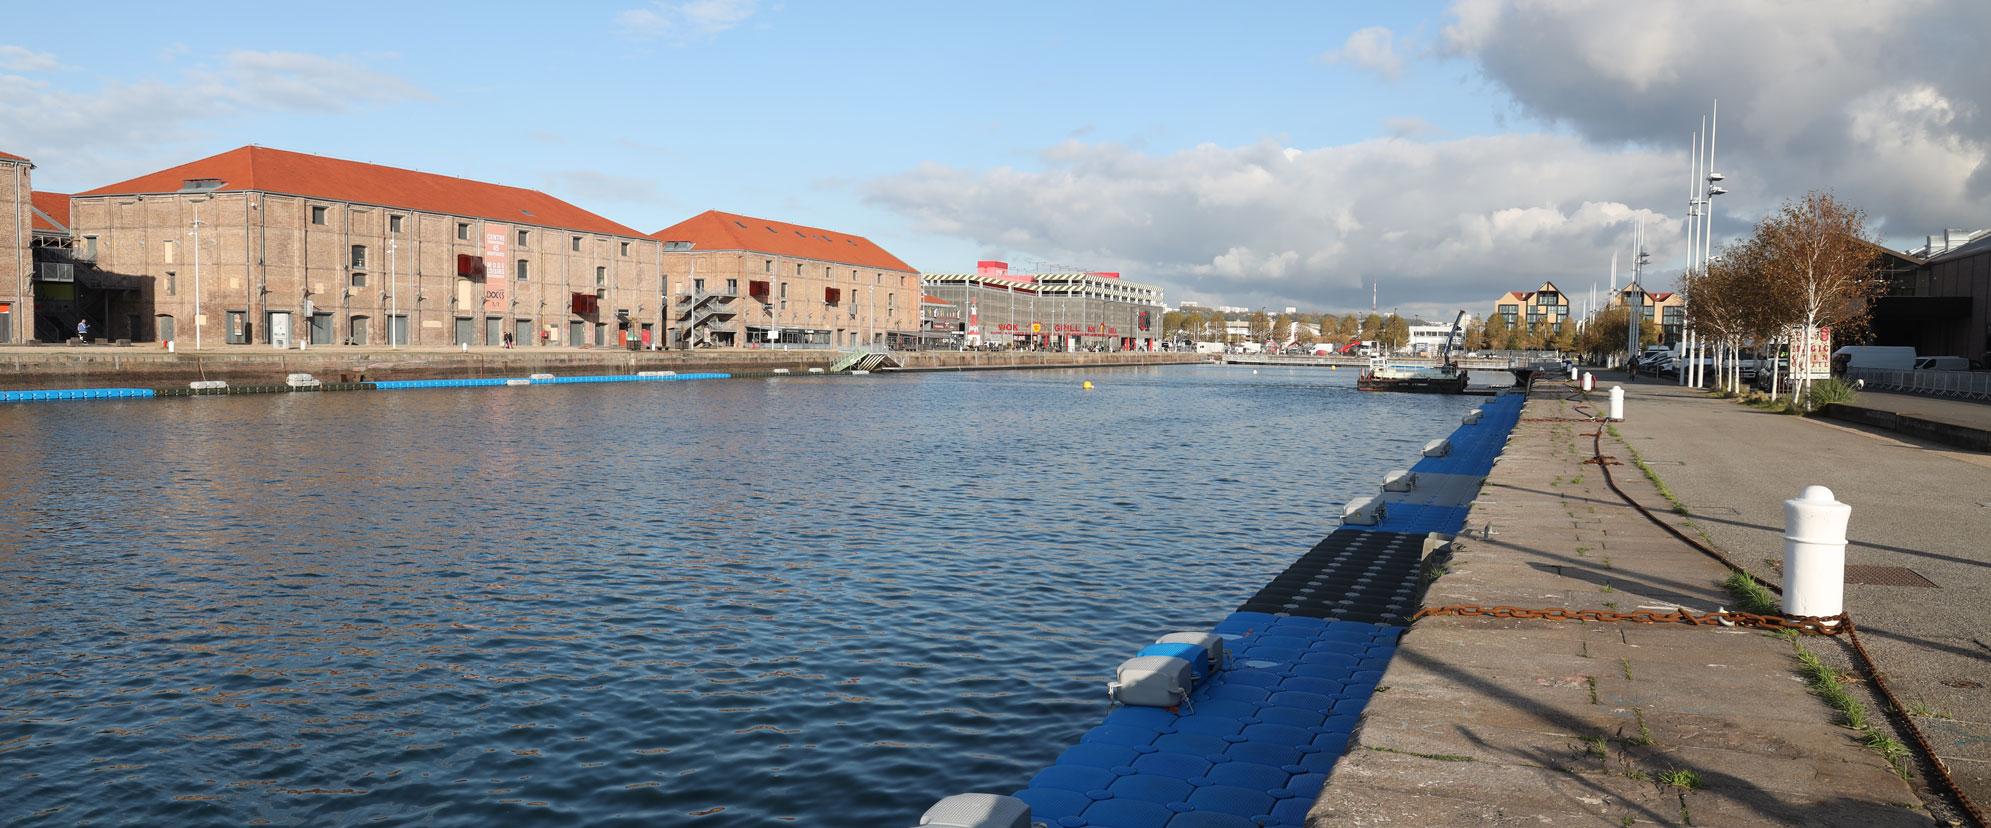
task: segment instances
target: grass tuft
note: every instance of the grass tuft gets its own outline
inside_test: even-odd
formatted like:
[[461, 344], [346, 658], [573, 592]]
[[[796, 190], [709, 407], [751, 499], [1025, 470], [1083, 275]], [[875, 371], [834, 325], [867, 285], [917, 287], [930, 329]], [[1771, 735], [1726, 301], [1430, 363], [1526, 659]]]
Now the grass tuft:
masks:
[[1734, 596], [1743, 611], [1764, 615], [1781, 615], [1780, 603], [1776, 596], [1752, 577], [1742, 572], [1733, 572], [1721, 585]]
[[1676, 769], [1660, 773], [1657, 780], [1662, 784], [1685, 790], [1693, 790], [1698, 789], [1703, 785], [1697, 773], [1691, 770], [1681, 769]]
[[1910, 779], [1907, 747], [1875, 726], [1865, 705], [1846, 690], [1844, 678], [1795, 638], [1792, 644], [1810, 690], [1840, 714], [1845, 725], [1859, 732], [1865, 745], [1880, 755], [1901, 779]]

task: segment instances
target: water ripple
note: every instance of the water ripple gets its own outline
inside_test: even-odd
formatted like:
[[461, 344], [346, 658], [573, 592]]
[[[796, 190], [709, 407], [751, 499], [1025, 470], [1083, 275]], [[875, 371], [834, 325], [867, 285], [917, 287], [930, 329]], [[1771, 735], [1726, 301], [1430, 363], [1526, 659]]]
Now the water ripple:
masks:
[[1112, 664], [1160, 631], [1212, 624], [1328, 531], [1337, 505], [1447, 429], [1470, 400], [1359, 395], [1348, 372], [1185, 368], [1042, 372], [259, 397], [0, 408], [0, 584], [0, 822], [425, 824], [908, 825], [931, 800], [953, 791], [1018, 789], [1107, 709], [1100, 683]]

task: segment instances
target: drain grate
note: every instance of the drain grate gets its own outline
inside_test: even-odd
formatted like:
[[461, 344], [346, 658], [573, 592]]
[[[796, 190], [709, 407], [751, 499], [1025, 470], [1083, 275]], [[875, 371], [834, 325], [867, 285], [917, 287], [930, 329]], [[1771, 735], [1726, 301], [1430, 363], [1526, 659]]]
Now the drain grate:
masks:
[[1938, 585], [1912, 570], [1904, 567], [1864, 565], [1846, 565], [1845, 570], [1845, 582], [1851, 584], [1926, 588], [1937, 588]]

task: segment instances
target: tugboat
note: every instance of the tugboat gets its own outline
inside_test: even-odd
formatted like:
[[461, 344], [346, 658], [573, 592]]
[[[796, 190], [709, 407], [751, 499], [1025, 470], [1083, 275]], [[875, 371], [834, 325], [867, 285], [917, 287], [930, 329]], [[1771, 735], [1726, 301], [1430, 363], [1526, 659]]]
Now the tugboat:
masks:
[[1461, 394], [1467, 390], [1468, 373], [1456, 365], [1451, 359], [1452, 341], [1457, 335], [1465, 313], [1462, 309], [1456, 318], [1441, 351], [1442, 363], [1437, 366], [1388, 365], [1382, 357], [1372, 357], [1370, 366], [1359, 375], [1356, 388], [1363, 391], [1389, 391], [1411, 393]]

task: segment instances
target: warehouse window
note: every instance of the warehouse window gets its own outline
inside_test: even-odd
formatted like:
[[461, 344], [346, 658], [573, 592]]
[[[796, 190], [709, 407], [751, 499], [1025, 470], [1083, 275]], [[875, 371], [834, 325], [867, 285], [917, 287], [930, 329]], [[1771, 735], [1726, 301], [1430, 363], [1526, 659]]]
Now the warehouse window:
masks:
[[595, 270], [595, 277], [597, 286], [603, 286], [606, 282], [606, 268], [603, 266], [597, 266]]
[[310, 220], [313, 225], [327, 225], [328, 207], [315, 205], [310, 207]]
[[620, 243], [620, 255], [625, 257], [628, 256], [630, 249], [630, 243], [625, 241]]
[[571, 237], [570, 250], [577, 252], [581, 250], [582, 242], [582, 237], [578, 236]]
[[527, 230], [518, 230], [516, 236], [518, 247], [523, 248], [528, 247], [529, 233]]
[[529, 272], [529, 261], [524, 259], [516, 260], [516, 278], [519, 282], [528, 280]]
[[470, 224], [466, 222], [461, 222], [457, 224], [457, 238], [460, 240], [468, 240], [470, 237]]
[[367, 248], [363, 245], [352, 245], [350, 252], [350, 266], [355, 269], [363, 269], [367, 267]]
[[403, 229], [403, 217], [398, 215], [391, 215], [389, 218], [389, 233], [400, 234]]

